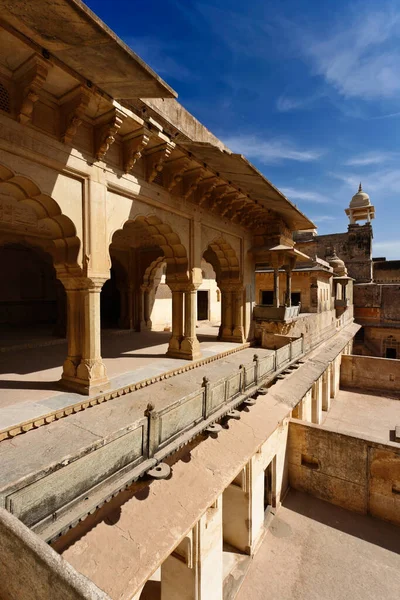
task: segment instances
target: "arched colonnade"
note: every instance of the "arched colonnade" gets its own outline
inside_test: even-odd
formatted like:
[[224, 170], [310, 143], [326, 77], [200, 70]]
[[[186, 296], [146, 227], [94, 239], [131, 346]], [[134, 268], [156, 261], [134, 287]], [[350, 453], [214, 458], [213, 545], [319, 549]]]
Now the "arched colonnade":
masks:
[[[62, 283], [66, 298], [68, 352], [63, 365], [62, 380], [66, 386], [79, 392], [88, 394], [105, 389], [109, 382], [101, 354], [101, 291], [108, 278], [103, 274], [93, 275], [88, 267], [90, 257], [82, 256], [81, 242], [71, 219], [64, 215], [56, 201], [42, 192], [29, 178], [15, 174], [9, 169], [0, 165], [0, 246], [19, 244], [50, 256], [57, 280]], [[109, 249], [113, 275], [120, 299], [119, 325], [128, 329], [140, 330], [151, 328], [150, 309], [150, 290], [159, 276], [161, 266], [166, 266], [166, 283], [171, 291], [172, 329], [167, 355], [192, 360], [200, 357], [200, 347], [196, 335], [197, 289], [202, 281], [193, 281], [191, 274], [193, 266], [189, 264], [188, 253], [177, 232], [155, 215], [140, 215], [126, 221], [113, 235]], [[243, 314], [243, 288], [239, 260], [229, 243], [220, 235], [207, 246], [202, 257], [212, 265], [221, 294], [221, 323], [219, 339], [229, 341], [244, 341]]]

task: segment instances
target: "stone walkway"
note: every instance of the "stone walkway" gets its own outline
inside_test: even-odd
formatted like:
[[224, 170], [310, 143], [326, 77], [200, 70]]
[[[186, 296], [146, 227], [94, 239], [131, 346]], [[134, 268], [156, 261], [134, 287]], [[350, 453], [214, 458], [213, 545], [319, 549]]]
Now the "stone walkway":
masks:
[[353, 389], [339, 391], [323, 424], [330, 430], [370, 438], [383, 443], [394, 441], [395, 426], [400, 425], [400, 398], [389, 392], [376, 393]]
[[400, 588], [400, 527], [342, 509], [302, 493], [292, 490], [271, 525], [250, 567], [236, 600], [349, 600], [397, 600]]
[[[63, 391], [59, 383], [62, 370], [61, 366], [66, 356], [66, 342], [62, 340], [54, 345], [43, 345], [47, 340], [56, 339], [40, 335], [32, 339], [25, 333], [21, 338], [25, 344], [31, 344], [32, 348], [10, 350], [12, 339], [7, 339], [7, 351], [0, 353], [0, 431], [12, 426], [41, 416], [55, 410], [60, 410], [77, 402], [86, 397], [76, 393]], [[189, 361], [165, 357], [170, 333], [166, 332], [130, 332], [123, 330], [113, 332], [104, 332], [102, 339], [102, 354], [111, 382], [111, 391], [187, 365]], [[216, 336], [219, 328], [209, 326], [199, 328], [198, 333], [203, 359], [240, 347], [237, 343], [218, 342]]]

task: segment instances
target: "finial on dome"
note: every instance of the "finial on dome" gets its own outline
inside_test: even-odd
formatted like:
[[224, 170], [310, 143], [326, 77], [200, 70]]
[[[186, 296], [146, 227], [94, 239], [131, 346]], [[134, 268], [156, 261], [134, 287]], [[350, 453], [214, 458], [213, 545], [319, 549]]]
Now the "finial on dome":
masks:
[[359, 185], [358, 193], [362, 192], [362, 186], [361, 181]]

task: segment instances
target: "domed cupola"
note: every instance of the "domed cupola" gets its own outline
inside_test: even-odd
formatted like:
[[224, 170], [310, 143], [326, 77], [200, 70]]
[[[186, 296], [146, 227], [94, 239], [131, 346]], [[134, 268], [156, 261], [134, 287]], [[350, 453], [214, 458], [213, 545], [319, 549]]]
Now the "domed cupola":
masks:
[[367, 220], [368, 222], [375, 217], [375, 208], [372, 206], [369, 195], [363, 191], [361, 182], [357, 193], [353, 196], [348, 209], [344, 210], [349, 217], [351, 224], [355, 224], [358, 221]]
[[332, 255], [328, 260], [329, 264], [333, 269], [334, 276], [339, 277], [346, 277], [347, 275], [347, 269], [343, 260], [338, 257], [335, 250], [333, 250], [333, 254]]

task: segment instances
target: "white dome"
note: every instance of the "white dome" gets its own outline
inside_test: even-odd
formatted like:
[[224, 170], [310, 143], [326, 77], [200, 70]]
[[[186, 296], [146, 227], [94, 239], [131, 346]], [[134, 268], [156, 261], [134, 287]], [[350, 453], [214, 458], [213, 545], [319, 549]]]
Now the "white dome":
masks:
[[350, 203], [350, 208], [362, 208], [371, 206], [371, 204], [369, 196], [367, 193], [363, 192], [361, 183], [360, 183], [358, 191], [353, 197]]

